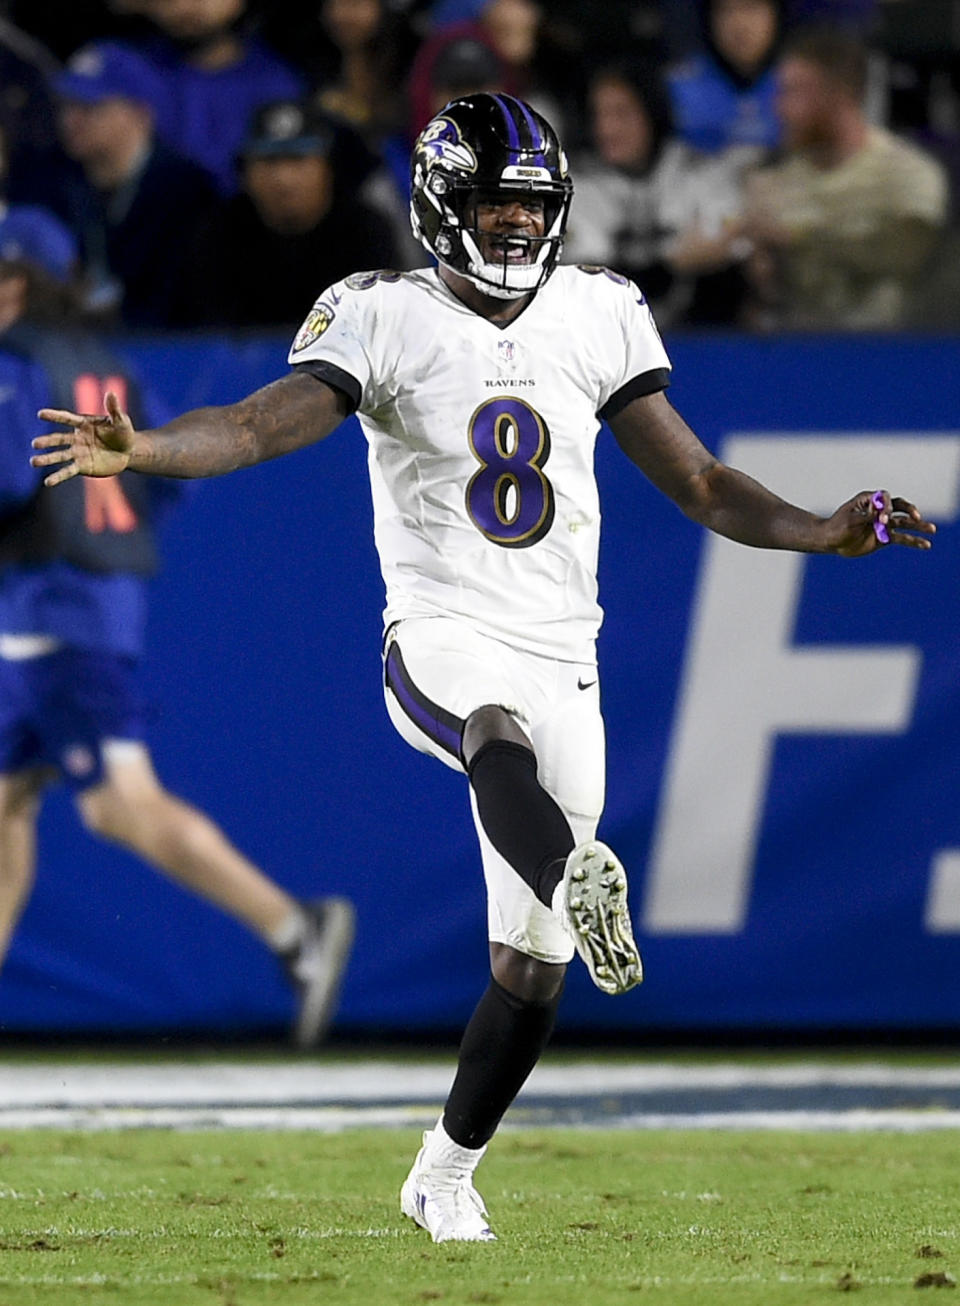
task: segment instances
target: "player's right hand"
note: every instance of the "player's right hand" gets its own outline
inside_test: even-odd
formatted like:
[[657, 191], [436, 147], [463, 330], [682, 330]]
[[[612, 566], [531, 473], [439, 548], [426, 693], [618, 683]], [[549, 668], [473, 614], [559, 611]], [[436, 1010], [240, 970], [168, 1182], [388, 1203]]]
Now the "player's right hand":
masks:
[[121, 408], [117, 397], [112, 391], [105, 395], [106, 414], [101, 416], [77, 414], [66, 410], [41, 409], [37, 416], [42, 420], [59, 424], [72, 429], [33, 438], [33, 448], [47, 451], [32, 456], [30, 460], [34, 467], [54, 466], [58, 469], [44, 476], [44, 485], [54, 486], [77, 475], [104, 477], [117, 475], [126, 469], [133, 448], [135, 432], [130, 418]]

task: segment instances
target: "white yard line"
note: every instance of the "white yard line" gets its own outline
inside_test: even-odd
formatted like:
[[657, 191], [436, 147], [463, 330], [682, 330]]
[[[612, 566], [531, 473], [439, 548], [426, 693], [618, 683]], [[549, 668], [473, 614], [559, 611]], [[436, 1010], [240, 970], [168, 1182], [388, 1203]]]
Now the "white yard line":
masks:
[[[307, 1131], [321, 1133], [337, 1133], [360, 1128], [425, 1128], [435, 1123], [441, 1107], [439, 1102], [430, 1109], [423, 1106], [334, 1108], [282, 1107], [215, 1108], [165, 1107], [72, 1109], [64, 1106], [38, 1109], [0, 1110], [0, 1131], [45, 1128], [92, 1132], [123, 1129]], [[786, 1130], [820, 1132], [886, 1132], [910, 1134], [922, 1132], [960, 1130], [960, 1111], [850, 1109], [846, 1111], [813, 1110], [707, 1111], [696, 1113], [633, 1113], [577, 1122], [573, 1117], [536, 1119], [518, 1103], [513, 1116], [504, 1121], [504, 1130], [537, 1127], [649, 1130]]]
[[[451, 1082], [455, 1063], [363, 1062], [329, 1062], [321, 1061], [262, 1065], [240, 1062], [86, 1065], [73, 1062], [4, 1066], [0, 1060], [0, 1110], [31, 1107], [181, 1106], [306, 1105], [443, 1101]], [[740, 1064], [688, 1065], [665, 1063], [613, 1064], [600, 1060], [569, 1066], [540, 1065], [532, 1074], [524, 1094], [535, 1097], [613, 1096], [624, 1093], [772, 1089], [786, 1090], [832, 1088], [960, 1090], [960, 1067], [898, 1067], [880, 1063], [860, 1063], [851, 1066], [805, 1063], [771, 1067], [753, 1067]]]
[[844, 1111], [819, 1110], [707, 1111], [696, 1113], [657, 1113], [621, 1116], [610, 1127], [632, 1129], [664, 1129], [781, 1130], [823, 1132], [881, 1132], [914, 1133], [945, 1130], [960, 1130], [960, 1110], [868, 1109], [854, 1109]]
[[[454, 1063], [338, 1062], [319, 1059], [313, 1063], [265, 1064], [211, 1062], [115, 1065], [73, 1063], [0, 1066], [0, 1129], [51, 1128], [94, 1130], [126, 1128], [307, 1130], [331, 1133], [359, 1127], [423, 1127], [435, 1121], [452, 1079]], [[541, 1066], [535, 1071], [507, 1121], [517, 1127], [548, 1125], [614, 1128], [873, 1130], [908, 1132], [960, 1129], [960, 1068], [897, 1067], [877, 1062], [843, 1066], [813, 1062], [757, 1068], [739, 1064], [607, 1063], [599, 1060], [570, 1066]], [[782, 1094], [782, 1108], [754, 1099], [738, 1109], [736, 1093]], [[664, 1109], [664, 1095], [682, 1094], [676, 1113]], [[857, 1088], [871, 1095], [870, 1102], [857, 1102]], [[878, 1092], [890, 1094], [890, 1102], [876, 1101]], [[832, 1089], [839, 1095], [835, 1102], [824, 1101]], [[644, 1110], [643, 1096], [651, 1094], [650, 1109]], [[913, 1094], [912, 1100], [898, 1102], [898, 1095]], [[804, 1102], [806, 1092], [817, 1100]]]
[[57, 1107], [0, 1109], [0, 1130], [51, 1128], [87, 1131], [143, 1128], [198, 1130], [210, 1129], [291, 1130], [336, 1133], [349, 1129], [371, 1127], [428, 1127], [436, 1121], [442, 1105], [442, 1098], [432, 1107], [413, 1105], [390, 1107], [365, 1106], [334, 1108], [292, 1106], [242, 1107], [143, 1106], [139, 1107]]

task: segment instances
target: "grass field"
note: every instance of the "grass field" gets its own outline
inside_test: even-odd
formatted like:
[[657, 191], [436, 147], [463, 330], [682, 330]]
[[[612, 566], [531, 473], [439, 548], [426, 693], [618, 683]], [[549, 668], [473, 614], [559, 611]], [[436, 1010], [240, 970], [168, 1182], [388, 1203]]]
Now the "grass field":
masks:
[[949, 1289], [960, 1274], [960, 1138], [953, 1132], [855, 1135], [724, 1132], [506, 1131], [496, 1140], [477, 1177], [500, 1240], [495, 1244], [438, 1246], [398, 1215], [397, 1192], [419, 1142], [414, 1131], [357, 1130], [341, 1134], [133, 1131], [66, 1134], [44, 1130], [0, 1135], [0, 1306], [127, 1306], [270, 1306], [502, 1303], [506, 1306], [610, 1306], [651, 1300], [674, 1306], [821, 1302], [850, 1290], [863, 1305], [915, 1301], [917, 1288]]

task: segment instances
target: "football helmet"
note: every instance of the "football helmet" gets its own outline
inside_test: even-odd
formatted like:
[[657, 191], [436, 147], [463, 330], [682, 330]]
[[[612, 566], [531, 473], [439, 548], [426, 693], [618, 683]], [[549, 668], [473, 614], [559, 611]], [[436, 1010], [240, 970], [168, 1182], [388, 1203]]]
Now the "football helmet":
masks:
[[[554, 128], [538, 113], [522, 101], [505, 94], [478, 93], [452, 101], [427, 124], [414, 146], [411, 163], [411, 222], [414, 235], [441, 264], [471, 281], [478, 289], [491, 296], [508, 299], [538, 290], [552, 273], [560, 255], [573, 189], [566, 158]], [[544, 207], [544, 235], [502, 234], [493, 246], [478, 230], [476, 212], [478, 200], [496, 201], [507, 194], [540, 200]]]

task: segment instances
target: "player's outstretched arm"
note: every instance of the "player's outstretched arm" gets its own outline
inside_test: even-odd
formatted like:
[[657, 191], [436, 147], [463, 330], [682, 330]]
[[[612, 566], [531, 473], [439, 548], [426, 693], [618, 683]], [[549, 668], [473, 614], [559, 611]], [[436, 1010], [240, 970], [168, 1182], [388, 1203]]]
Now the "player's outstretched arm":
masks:
[[41, 451], [30, 459], [35, 467], [54, 468], [45, 476], [45, 485], [55, 485], [76, 475], [104, 477], [118, 474], [127, 468], [144, 473], [185, 478], [215, 476], [273, 458], [327, 437], [351, 411], [342, 392], [305, 373], [294, 372], [232, 405], [194, 410], [154, 430], [136, 431], [113, 393], [106, 396], [106, 415], [79, 414], [63, 410], [43, 409], [38, 415], [43, 420], [59, 424], [69, 429], [33, 439], [34, 448]]
[[893, 498], [885, 491], [863, 491], [852, 497], [828, 518], [820, 517], [783, 500], [747, 475], [718, 461], [706, 448], [661, 392], [634, 400], [609, 422], [618, 442], [629, 458], [690, 518], [721, 535], [747, 545], [854, 557], [869, 554], [889, 543], [927, 550], [937, 527], [923, 519], [918, 509], [903, 498]]

